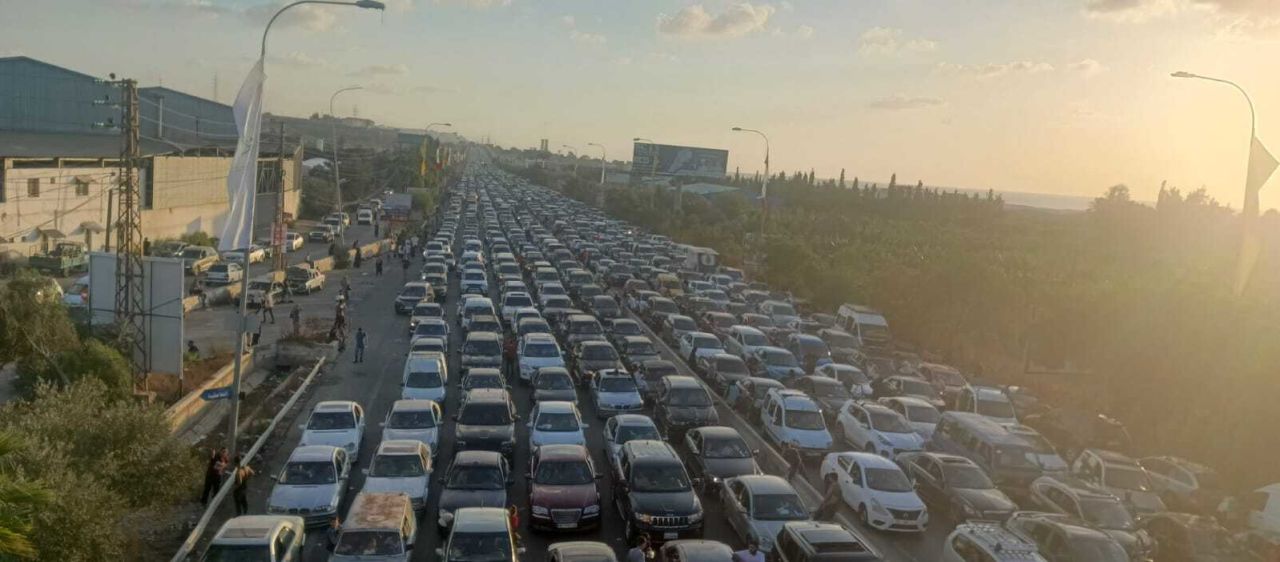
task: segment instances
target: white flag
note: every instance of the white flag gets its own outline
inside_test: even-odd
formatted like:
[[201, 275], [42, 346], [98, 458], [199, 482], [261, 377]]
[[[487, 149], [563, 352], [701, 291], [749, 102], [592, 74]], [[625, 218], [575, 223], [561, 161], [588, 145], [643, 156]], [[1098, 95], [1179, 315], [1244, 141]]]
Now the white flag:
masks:
[[1255, 135], [1251, 140], [1250, 154], [1246, 180], [1246, 189], [1242, 215], [1243, 234], [1234, 287], [1234, 292], [1237, 296], [1241, 295], [1247, 286], [1260, 253], [1262, 244], [1260, 234], [1258, 230], [1259, 192], [1280, 164]]
[[257, 168], [262, 110], [262, 94], [265, 80], [264, 63], [261, 58], [247, 76], [234, 102], [233, 111], [239, 137], [235, 154], [227, 179], [229, 208], [219, 241], [219, 250], [224, 251], [247, 247], [251, 243], [256, 197]]

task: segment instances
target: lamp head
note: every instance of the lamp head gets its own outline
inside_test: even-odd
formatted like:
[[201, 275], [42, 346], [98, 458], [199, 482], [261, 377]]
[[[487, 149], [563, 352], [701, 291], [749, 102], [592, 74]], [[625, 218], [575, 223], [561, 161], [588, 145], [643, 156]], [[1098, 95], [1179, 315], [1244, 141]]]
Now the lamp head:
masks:
[[356, 6], [361, 8], [370, 9], [385, 10], [385, 4], [382, 2], [374, 0], [357, 0], [355, 3]]
[[1183, 71], [1179, 71], [1171, 73], [1171, 77], [1180, 78], [1194, 78], [1199, 77], [1192, 73], [1187, 72]]
[[452, 125], [453, 124], [445, 122], [447, 123], [442, 123], [441, 126], [448, 127], [452, 127]]
[[742, 128], [740, 127], [734, 127], [733, 126], [732, 131], [742, 131]]

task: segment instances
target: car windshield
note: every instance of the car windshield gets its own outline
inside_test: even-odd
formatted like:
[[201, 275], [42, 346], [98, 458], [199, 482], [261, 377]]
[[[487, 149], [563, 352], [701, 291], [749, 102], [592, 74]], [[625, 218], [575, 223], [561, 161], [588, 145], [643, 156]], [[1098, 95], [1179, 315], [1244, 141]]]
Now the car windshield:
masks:
[[590, 346], [585, 346], [582, 351], [582, 358], [591, 361], [616, 361], [618, 357], [617, 353], [612, 346], [606, 345], [594, 345]]
[[500, 467], [488, 465], [461, 465], [455, 467], [450, 471], [446, 486], [450, 489], [489, 490], [501, 490], [506, 488], [506, 483]]
[[986, 400], [980, 399], [976, 401], [976, 410], [978, 414], [991, 417], [1000, 418], [1015, 418], [1015, 413], [1012, 404], [1004, 400]]
[[857, 339], [850, 335], [844, 334], [828, 333], [825, 337], [825, 341], [830, 347], [837, 348], [853, 348], [858, 347]]
[[995, 448], [995, 466], [1003, 468], [1007, 468], [1016, 470], [1039, 469], [1040, 467], [1036, 454], [1032, 449], [1024, 447], [1013, 447], [1006, 446]]
[[633, 490], [640, 492], [667, 493], [686, 491], [690, 490], [690, 481], [681, 464], [659, 463], [644, 463], [633, 466], [630, 484]]
[[572, 413], [545, 412], [538, 415], [534, 428], [539, 431], [548, 432], [575, 432], [580, 431], [581, 426], [576, 415]]
[[757, 494], [752, 496], [752, 518], [758, 520], [803, 520], [811, 518], [809, 511], [795, 494]]
[[463, 279], [467, 281], [484, 281], [486, 278], [485, 273], [481, 271], [468, 271], [463, 274]]
[[711, 402], [710, 398], [704, 390], [700, 388], [689, 388], [685, 389], [673, 389], [667, 394], [665, 403], [669, 406], [682, 407], [706, 407], [711, 406]]
[[864, 470], [867, 488], [874, 490], [888, 492], [907, 492], [912, 491], [913, 487], [910, 481], [901, 470], [894, 468], [876, 468], [872, 467]]
[[626, 348], [628, 355], [636, 356], [637, 355], [657, 355], [657, 352], [652, 343], [646, 341], [644, 342], [632, 342], [628, 343]]
[[924, 406], [906, 406], [906, 414], [908, 419], [913, 422], [935, 424], [939, 422], [941, 414], [935, 408]]
[[964, 464], [953, 465], [949, 464], [943, 464], [946, 481], [949, 487], [963, 489], [991, 489], [995, 487], [993, 483], [981, 469], [975, 466]]
[[773, 316], [797, 316], [794, 308], [787, 304], [783, 303], [775, 303], [770, 306], [769, 311]]
[[427, 429], [435, 427], [435, 417], [430, 411], [400, 411], [392, 413], [386, 427], [392, 429]]
[[936, 390], [927, 382], [919, 379], [911, 378], [901, 378], [901, 387], [906, 395], [920, 396], [932, 399], [938, 397]]
[[790, 428], [805, 430], [821, 430], [825, 428], [823, 417], [819, 411], [807, 410], [787, 410], [785, 421], [785, 425]]
[[447, 557], [450, 562], [507, 562], [513, 559], [513, 555], [510, 536], [506, 533], [453, 533], [449, 539]]
[[715, 368], [717, 373], [728, 374], [739, 374], [744, 375], [748, 374], [748, 370], [745, 364], [742, 360], [735, 357], [721, 357], [716, 359]]
[[337, 482], [334, 463], [327, 461], [300, 461], [288, 463], [278, 479], [278, 484], [291, 485], [310, 485], [331, 484]]
[[437, 322], [424, 322], [417, 325], [414, 331], [414, 337], [425, 336], [429, 337], [436, 336], [442, 336], [447, 335], [447, 331], [448, 329], [446, 324]]
[[782, 350], [770, 350], [765, 353], [765, 361], [769, 366], [782, 367], [797, 367], [798, 363], [794, 356], [789, 352]]
[[1112, 539], [1104, 537], [1075, 537], [1067, 543], [1067, 547], [1071, 553], [1069, 559], [1094, 562], [1125, 562], [1131, 559], [1124, 549]]
[[202, 249], [189, 249], [185, 250], [181, 253], [182, 258], [193, 259], [202, 258], [206, 255]]
[[533, 478], [535, 484], [550, 485], [579, 485], [590, 484], [594, 482], [594, 475], [592, 469], [585, 461], [556, 461], [554, 462], [543, 462], [539, 463]]
[[1113, 530], [1133, 530], [1135, 523], [1129, 512], [1121, 502], [1113, 498], [1082, 498], [1079, 503], [1082, 514], [1084, 520], [1102, 529]]
[[424, 296], [426, 292], [426, 286], [413, 285], [412, 286], [404, 287], [400, 294], [400, 297], [405, 298], [420, 298]]
[[512, 423], [511, 412], [506, 403], [472, 402], [464, 405], [458, 419], [459, 423], [467, 425], [508, 425]]
[[844, 386], [837, 382], [819, 379], [814, 382], [812, 389], [812, 396], [820, 398], [847, 399], [852, 396]]
[[552, 296], [552, 297], [545, 299], [545, 308], [569, 308], [572, 306], [572, 302], [568, 297], [560, 296]]
[[353, 413], [349, 412], [315, 412], [310, 417], [307, 428], [309, 430], [335, 430], [352, 429], [356, 427], [356, 421]]
[[650, 306], [653, 311], [660, 313], [675, 313], [679, 310], [674, 302], [667, 300], [652, 300]]
[[755, 333], [742, 333], [741, 338], [742, 343], [747, 346], [764, 346], [771, 345], [766, 335]]
[[634, 380], [628, 377], [604, 377], [599, 380], [599, 391], [609, 393], [628, 393], [638, 391]]
[[704, 439], [702, 456], [709, 459], [726, 458], [753, 458], [752, 452], [741, 438], [737, 437], [731, 437], [729, 438], [710, 438]]
[[411, 388], [439, 388], [444, 385], [439, 372], [431, 371], [424, 371], [422, 372], [410, 372], [405, 382], [405, 386]]
[[639, 335], [642, 333], [639, 327], [639, 325], [632, 322], [614, 322], [611, 326], [612, 332], [616, 335]]
[[376, 455], [371, 464], [369, 477], [403, 478], [421, 477], [426, 474], [421, 457], [416, 455], [395, 454], [397, 455]]
[[1145, 473], [1138, 470], [1113, 466], [1108, 466], [1105, 473], [1107, 486], [1126, 490], [1137, 491], [1150, 491], [1151, 488], [1150, 483]]
[[655, 427], [651, 425], [622, 425], [617, 430], [614, 441], [618, 445], [622, 445], [632, 440], [663, 440]]
[[478, 373], [472, 373], [468, 374], [464, 379], [463, 384], [464, 389], [469, 390], [483, 388], [490, 388], [501, 389], [505, 387], [504, 382], [500, 374]]
[[492, 356], [501, 354], [501, 344], [495, 339], [468, 339], [464, 347], [463, 353], [466, 355]]
[[573, 388], [573, 382], [567, 373], [559, 371], [553, 371], [551, 372], [545, 372], [538, 374], [534, 381], [534, 388], [540, 390], [565, 390]]
[[692, 347], [698, 349], [721, 349], [723, 346], [719, 339], [714, 336], [708, 336], [694, 336], [692, 343]]
[[570, 323], [569, 333], [574, 334], [598, 334], [602, 333], [602, 328], [596, 321], [574, 321]]
[[868, 409], [872, 427], [877, 431], [891, 433], [913, 433], [914, 431], [908, 423], [897, 413], [890, 411], [872, 409]]
[[671, 324], [673, 329], [679, 331], [692, 331], [697, 329], [696, 323], [691, 319], [687, 317], [671, 317]]
[[716, 314], [709, 317], [710, 324], [718, 328], [728, 328], [734, 325], [737, 322], [733, 316], [729, 315]]
[[528, 307], [533, 305], [531, 298], [525, 295], [509, 295], [504, 302], [504, 307]]
[[272, 555], [268, 544], [260, 544], [258, 545], [212, 545], [206, 552], [202, 562], [273, 562]]
[[443, 309], [437, 305], [418, 305], [414, 310], [412, 314], [413, 316], [434, 317], [443, 317]]
[[497, 333], [502, 331], [502, 327], [494, 317], [486, 318], [482, 319], [477, 317], [473, 321], [469, 329], [474, 332], [490, 332]]
[[799, 340], [799, 346], [804, 353], [808, 355], [826, 355], [829, 351], [825, 343], [819, 339], [804, 338], [804, 339]]

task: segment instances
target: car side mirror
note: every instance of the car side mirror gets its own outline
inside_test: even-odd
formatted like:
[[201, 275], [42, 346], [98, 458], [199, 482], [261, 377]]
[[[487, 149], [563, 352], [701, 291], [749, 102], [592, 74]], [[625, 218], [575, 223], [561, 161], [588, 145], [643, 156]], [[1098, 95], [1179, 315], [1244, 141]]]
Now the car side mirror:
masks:
[[435, 554], [437, 558], [443, 559], [445, 555], [445, 552], [443, 548], [438, 548], [434, 549], [434, 554]]

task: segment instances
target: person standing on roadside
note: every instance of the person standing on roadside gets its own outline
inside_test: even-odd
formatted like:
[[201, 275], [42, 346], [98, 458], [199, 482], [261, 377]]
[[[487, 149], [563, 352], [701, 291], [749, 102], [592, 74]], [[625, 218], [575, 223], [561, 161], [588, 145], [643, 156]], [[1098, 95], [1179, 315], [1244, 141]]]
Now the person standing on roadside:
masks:
[[301, 327], [300, 323], [301, 317], [301, 310], [299, 305], [295, 303], [290, 312], [290, 317], [292, 324], [294, 335], [300, 335], [301, 331]]
[[375, 276], [382, 276], [383, 272], [383, 261], [381, 257], [378, 257], [375, 262]]
[[207, 505], [208, 501], [212, 494], [216, 494], [217, 487], [221, 480], [221, 453], [216, 449], [210, 449], [210, 455], [206, 467], [204, 483], [200, 499], [201, 505]]
[[355, 334], [354, 363], [362, 363], [364, 359], [364, 355], [366, 346], [366, 333], [361, 326]]
[[242, 466], [243, 457], [238, 454], [235, 458], [233, 477], [234, 477], [233, 496], [235, 505], [236, 515], [239, 516], [248, 514], [247, 489], [249, 480], [256, 472], [246, 464]]
[[274, 298], [272, 293], [269, 289], [264, 292], [263, 301], [261, 305], [262, 307], [262, 319], [264, 323], [269, 315], [271, 319], [271, 324], [275, 324], [274, 307]]

